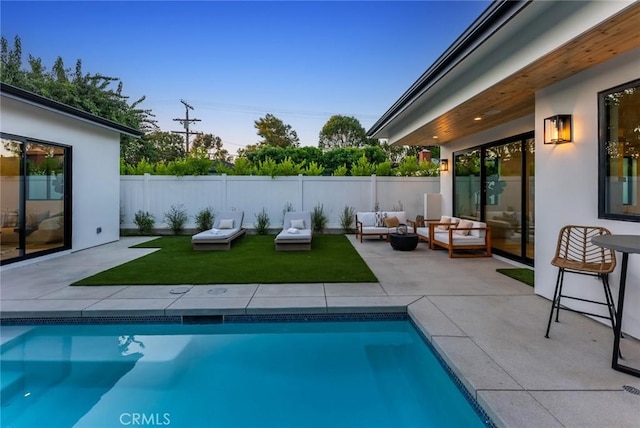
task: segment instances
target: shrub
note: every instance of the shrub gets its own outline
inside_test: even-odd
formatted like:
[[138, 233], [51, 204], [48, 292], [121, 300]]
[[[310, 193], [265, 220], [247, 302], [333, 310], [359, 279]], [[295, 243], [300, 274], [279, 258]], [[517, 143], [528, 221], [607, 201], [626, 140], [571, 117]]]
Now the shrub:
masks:
[[261, 212], [255, 215], [256, 219], [255, 228], [256, 232], [260, 235], [267, 235], [270, 222], [269, 217], [264, 207]]
[[346, 176], [348, 171], [348, 169], [346, 165], [342, 165], [335, 169], [334, 173], [333, 171], [333, 176]]
[[290, 157], [287, 157], [278, 164], [277, 163], [276, 174], [280, 176], [294, 176], [302, 173], [305, 161], [300, 162], [302, 163], [297, 164], [292, 161]]
[[319, 165], [314, 161], [313, 161], [308, 164], [308, 166], [303, 170], [303, 174], [307, 176], [321, 176], [323, 173], [325, 169], [324, 167]]
[[355, 214], [355, 207], [345, 206], [340, 216], [340, 220], [341, 226], [346, 233], [352, 232], [351, 226], [353, 222]]
[[258, 165], [254, 169], [256, 175], [265, 176], [269, 176], [274, 179], [278, 172], [278, 168], [277, 164], [272, 158], [267, 158], [263, 161], [259, 161]]
[[248, 159], [244, 157], [238, 157], [235, 161], [231, 173], [234, 175], [251, 175], [252, 171], [252, 166]]
[[376, 175], [379, 176], [391, 176], [392, 174], [392, 166], [390, 161], [386, 161], [377, 165], [376, 170]]
[[150, 213], [145, 211], [139, 210], [141, 211], [136, 212], [134, 218], [134, 222], [138, 228], [140, 234], [145, 235], [151, 235], [153, 231], [155, 224], [155, 217]]
[[419, 168], [418, 162], [416, 156], [407, 156], [403, 161], [398, 167], [397, 171], [397, 175], [402, 176], [415, 176]]
[[184, 230], [184, 226], [188, 219], [187, 213], [182, 204], [178, 205], [179, 206], [173, 205], [170, 207], [169, 211], [164, 214], [164, 218], [165, 222], [169, 225], [174, 234], [179, 234]]
[[373, 174], [374, 168], [368, 160], [364, 154], [358, 159], [357, 163], [353, 163], [351, 169], [351, 176], [369, 176]]
[[318, 203], [312, 210], [311, 215], [311, 219], [312, 227], [313, 231], [318, 232], [322, 232], [326, 226], [327, 221], [328, 221], [327, 217], [324, 212], [323, 204]]
[[195, 217], [195, 221], [197, 226], [197, 230], [200, 232], [212, 229], [214, 220], [215, 219], [215, 215], [211, 207], [207, 207], [202, 209], [197, 213]]

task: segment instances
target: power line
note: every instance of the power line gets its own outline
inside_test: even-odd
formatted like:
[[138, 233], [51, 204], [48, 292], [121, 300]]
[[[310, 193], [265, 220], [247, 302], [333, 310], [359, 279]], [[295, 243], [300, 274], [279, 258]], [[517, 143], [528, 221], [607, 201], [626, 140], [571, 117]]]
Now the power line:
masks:
[[202, 134], [202, 132], [191, 132], [189, 127], [192, 122], [198, 122], [202, 120], [196, 118], [190, 119], [189, 116], [189, 110], [193, 110], [195, 109], [184, 100], [179, 100], [185, 107], [185, 118], [178, 118], [172, 119], [181, 123], [186, 131], [171, 131], [172, 133], [179, 134], [185, 134], [186, 152], [187, 154], [189, 151], [189, 135], [193, 134], [198, 135]]

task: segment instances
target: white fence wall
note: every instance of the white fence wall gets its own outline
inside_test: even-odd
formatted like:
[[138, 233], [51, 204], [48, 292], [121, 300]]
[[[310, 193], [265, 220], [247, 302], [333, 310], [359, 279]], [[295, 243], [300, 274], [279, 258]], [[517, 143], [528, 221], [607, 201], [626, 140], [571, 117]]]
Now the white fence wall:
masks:
[[186, 228], [195, 228], [195, 215], [203, 208], [210, 207], [216, 212], [235, 210], [244, 210], [244, 227], [252, 228], [257, 215], [264, 208], [269, 215], [271, 228], [281, 228], [285, 204], [291, 204], [294, 211], [310, 211], [318, 204], [322, 204], [328, 219], [327, 229], [341, 229], [340, 216], [345, 206], [353, 207], [357, 211], [372, 211], [377, 203], [380, 210], [390, 210], [401, 205], [411, 218], [423, 213], [423, 193], [440, 193], [440, 180], [436, 177], [349, 177], [297, 176], [272, 178], [263, 176], [154, 176], [146, 174], [142, 176], [121, 176], [120, 198], [123, 229], [135, 229], [134, 214], [140, 210], [150, 212], [156, 220], [156, 229], [168, 228], [163, 216], [174, 205], [182, 205], [189, 217]]

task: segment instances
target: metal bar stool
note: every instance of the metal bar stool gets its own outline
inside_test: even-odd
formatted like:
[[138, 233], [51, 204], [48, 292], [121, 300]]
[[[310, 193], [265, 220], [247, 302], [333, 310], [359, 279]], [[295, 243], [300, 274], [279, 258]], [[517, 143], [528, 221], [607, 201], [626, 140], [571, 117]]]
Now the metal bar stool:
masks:
[[[591, 243], [591, 238], [601, 235], [611, 235], [610, 231], [602, 227], [569, 225], [562, 228], [559, 234], [555, 256], [551, 262], [552, 265], [558, 267], [558, 272], [552, 305], [545, 337], [549, 339], [549, 333], [554, 311], [556, 311], [555, 321], [559, 322], [559, 313], [561, 308], [569, 311], [601, 318], [609, 319], [615, 332], [615, 307], [608, 279], [608, 274], [614, 271], [616, 265], [615, 252], [595, 245]], [[592, 300], [563, 294], [563, 283], [565, 272], [597, 277], [602, 281], [605, 298], [605, 302]], [[577, 300], [607, 306], [609, 315], [608, 316], [572, 309], [561, 304], [561, 298]]]

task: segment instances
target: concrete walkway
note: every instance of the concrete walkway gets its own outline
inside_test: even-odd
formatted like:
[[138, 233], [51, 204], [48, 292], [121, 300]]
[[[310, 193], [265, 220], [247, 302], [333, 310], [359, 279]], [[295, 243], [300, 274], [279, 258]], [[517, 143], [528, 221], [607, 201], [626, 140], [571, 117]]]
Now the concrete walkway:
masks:
[[[20, 267], [4, 268], [0, 273], [1, 318], [164, 315], [391, 312], [407, 312], [499, 427], [640, 427], [640, 396], [622, 389], [624, 385], [640, 389], [640, 379], [610, 369], [613, 337], [611, 329], [586, 317], [565, 311], [561, 315], [561, 323], [552, 325], [551, 339], [543, 338], [551, 302], [533, 294], [533, 288], [495, 272], [496, 268], [512, 266], [495, 259], [449, 259], [444, 251], [430, 251], [423, 243], [413, 252], [394, 252], [386, 242], [376, 240], [360, 243], [351, 237], [353, 244], [379, 279], [379, 283], [345, 284], [281, 284], [138, 286], [68, 287], [71, 282], [139, 257], [155, 250], [127, 248], [146, 238], [125, 238], [118, 242]], [[631, 355], [640, 355], [640, 344], [629, 338], [625, 340]]]

